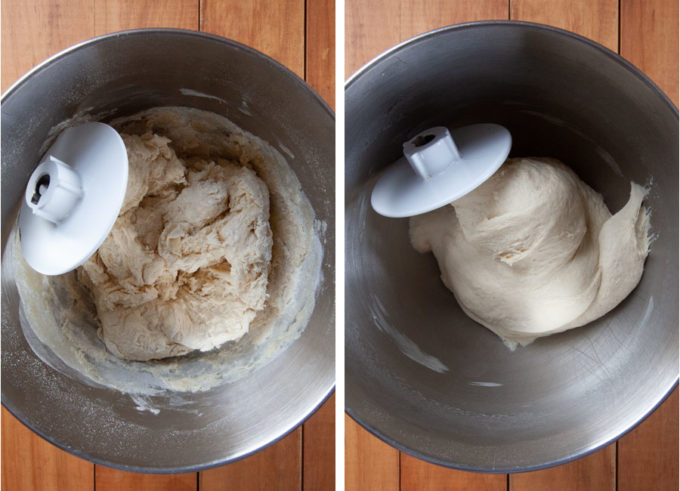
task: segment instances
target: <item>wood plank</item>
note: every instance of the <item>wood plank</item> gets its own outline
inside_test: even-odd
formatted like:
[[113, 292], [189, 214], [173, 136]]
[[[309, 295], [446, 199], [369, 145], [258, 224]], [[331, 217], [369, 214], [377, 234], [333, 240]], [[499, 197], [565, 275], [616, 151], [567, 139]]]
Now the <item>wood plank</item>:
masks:
[[141, 490], [148, 491], [196, 491], [198, 487], [197, 484], [197, 473], [193, 472], [191, 473], [168, 475], [140, 474], [116, 470], [96, 464], [95, 469], [96, 491], [137, 491]]
[[[618, 0], [510, 0], [510, 9], [511, 19], [543, 23], [575, 32], [598, 42], [615, 51], [618, 51]], [[511, 475], [509, 479], [510, 491], [556, 490], [616, 490], [616, 445], [614, 444], [587, 457], [568, 464], [541, 471]]]
[[306, 60], [305, 79], [333, 109], [335, 98], [335, 0], [307, 0], [306, 9], [306, 28], [305, 51]]
[[[306, 0], [305, 77], [308, 84], [333, 108], [335, 99], [335, 0]], [[329, 491], [335, 489], [335, 393], [318, 411], [304, 423], [302, 432], [303, 438], [302, 487], [303, 491]]]
[[614, 51], [618, 51], [618, 0], [510, 0], [511, 19], [535, 22], [553, 26], [571, 31], [594, 40]]
[[[2, 42], [2, 90], [4, 91], [21, 76], [43, 60], [70, 46], [93, 36], [93, 6], [91, 0], [33, 0], [29, 2], [1, 2], [2, 20], [1, 38]], [[40, 438], [20, 423], [6, 410], [2, 407], [2, 472], [3, 490], [54, 490], [69, 489], [86, 491], [94, 489], [94, 464], [73, 456]]]
[[480, 474], [455, 470], [427, 463], [401, 452], [401, 491], [507, 491], [507, 474]]
[[508, 0], [486, 0], [464, 1], [436, 0], [428, 3], [427, 9], [417, 2], [407, 1], [401, 3], [401, 11], [400, 30], [401, 40], [405, 40], [424, 32], [454, 24], [481, 20], [508, 19]]
[[[283, 64], [301, 77], [305, 75], [305, 0], [285, 0], [278, 2], [259, 0], [244, 2], [236, 0], [200, 0], [200, 30], [229, 38], [259, 50]], [[201, 472], [199, 478], [199, 490], [243, 489], [262, 490], [276, 489], [287, 490], [300, 489], [302, 473], [302, 428], [298, 427], [287, 437], [266, 449], [246, 459], [217, 469]]]
[[362, 0], [345, 0], [345, 78], [349, 78], [353, 73], [370, 60], [384, 51], [397, 44], [401, 41], [400, 22], [400, 12], [401, 0], [384, 0], [369, 2]]
[[347, 491], [361, 491], [365, 490], [378, 491], [398, 491], [400, 487], [399, 477], [400, 465], [400, 456], [398, 450], [386, 444], [366, 431], [348, 416], [345, 417], [345, 459], [346, 463], [345, 472], [345, 483]]
[[[168, 27], [192, 29], [198, 28], [198, 0], [94, 0], [95, 12], [94, 18], [95, 34], [100, 35], [127, 29], [158, 27]], [[96, 490], [136, 490], [141, 489], [153, 491], [159, 490], [195, 491], [197, 487], [197, 472], [175, 475], [161, 475], [130, 473], [97, 465], [95, 469]]]
[[451, 1], [447, 0], [432, 0], [425, 9], [421, 3], [404, 0], [384, 0], [368, 2], [364, 0], [347, 0], [345, 4], [346, 30], [346, 51], [345, 74], [347, 78], [368, 61], [393, 46], [418, 34], [437, 28], [453, 24], [470, 21], [508, 18], [508, 0]]
[[198, 29], [199, 0], [94, 0], [95, 8], [94, 22], [96, 35], [100, 35], [127, 29], [162, 27], [192, 29]]
[[245, 2], [240, 0], [201, 0], [200, 30], [217, 34], [250, 46], [270, 56], [304, 78], [304, 65], [305, 55], [304, 50], [305, 0], [282, 0], [275, 2], [264, 0], [253, 0]]
[[[437, 0], [428, 3], [425, 9], [420, 3], [407, 0], [383, 0], [376, 2], [367, 2], [360, 0], [346, 0], [346, 76], [351, 74], [372, 58], [400, 42], [427, 31], [452, 24], [479, 20], [508, 19], [508, 0], [457, 1]], [[455, 471], [435, 466], [402, 454], [401, 465], [394, 466], [394, 458], [399, 456], [398, 452], [377, 440], [349, 419], [346, 430], [347, 440], [347, 490], [370, 489], [380, 484], [375, 482], [375, 469], [379, 467], [382, 478], [387, 483], [385, 489], [423, 490], [432, 489], [506, 489], [507, 479], [505, 475], [493, 476]], [[378, 462], [373, 462], [378, 451], [380, 456]]]
[[[677, 106], [678, 102], [678, 0], [621, 0], [621, 54], [638, 67], [660, 86]], [[678, 389], [676, 388], [669, 398], [644, 422], [618, 441], [618, 483], [620, 491], [631, 491], [653, 489], [662, 491], [678, 489]]]
[[1, 33], [2, 51], [2, 72], [1, 83], [3, 92], [21, 76], [43, 60], [72, 45], [92, 37], [94, 33], [93, 24], [93, 7], [92, 0], [33, 0], [29, 1], [1, 1], [2, 25]]
[[[167, 0], [161, 3], [154, 0], [125, 0], [121, 2], [107, 0], [79, 1], [39, 0], [31, 3], [2, 2], [3, 24], [3, 86], [7, 86], [19, 75], [36, 63], [54, 52], [95, 35], [129, 28], [150, 27], [173, 27], [198, 28], [198, 0]], [[97, 486], [102, 489], [196, 489], [197, 473], [192, 473], [174, 476], [142, 475], [122, 472], [98, 466], [96, 470]], [[60, 454], [85, 464], [88, 472], [90, 488], [94, 486], [95, 470], [93, 465], [69, 456], [55, 447], [48, 445], [43, 452], [59, 452], [58, 459], [63, 458]], [[301, 20], [298, 27], [297, 43], [299, 55], [296, 60], [298, 68], [304, 66], [303, 32], [304, 26]], [[3, 461], [3, 475], [8, 481], [13, 466], [18, 463], [6, 457]], [[59, 484], [58, 489], [80, 489], [57, 476], [52, 480]], [[14, 49], [15, 56], [8, 56], [5, 51], [15, 43], [15, 33], [21, 47]], [[40, 475], [34, 476], [29, 472], [22, 472], [26, 481], [40, 479]], [[86, 26], [89, 31], [85, 34], [78, 36], [80, 24]], [[6, 443], [6, 439], [12, 432], [3, 428], [3, 448]], [[260, 19], [255, 16], [250, 22], [261, 29]], [[25, 67], [15, 68], [15, 58], [24, 62]], [[300, 480], [298, 469], [295, 485], [289, 489], [298, 489]], [[289, 15], [276, 17], [276, 22], [286, 19], [289, 26]], [[40, 51], [41, 43], [51, 45], [47, 50]], [[20, 489], [33, 489], [20, 481]], [[212, 18], [208, 11], [205, 18], [209, 24]], [[97, 9], [96, 20], [93, 14], [93, 4]], [[286, 47], [291, 46], [289, 37], [286, 37]], [[298, 468], [300, 462], [298, 450], [296, 461]], [[53, 488], [40, 485], [40, 490]], [[34, 52], [39, 53], [32, 57], [26, 55]], [[56, 459], [47, 455], [43, 460]], [[304, 8], [299, 8], [298, 13], [303, 12]], [[61, 465], [67, 471], [70, 467]], [[289, 448], [283, 443], [282, 449]], [[19, 456], [23, 452], [14, 452]], [[41, 467], [34, 466], [33, 471]]]
[[540, 471], [509, 475], [510, 491], [616, 491], [616, 444], [612, 444], [597, 452], [567, 464]]
[[678, 443], [678, 389], [676, 388], [666, 401], [651, 415], [636, 428], [619, 440], [618, 445], [618, 491], [644, 491], [648, 490], [663, 491], [675, 491], [679, 488], [678, 475]]
[[276, 491], [300, 490], [301, 476], [302, 430], [299, 426], [289, 435], [277, 443], [250, 457], [228, 465], [199, 473], [199, 491], [206, 491], [247, 490], [262, 491], [278, 490]]
[[[551, 25], [572, 31], [594, 40], [616, 51], [618, 47], [618, 0], [510, 0], [511, 19], [536, 22]], [[614, 444], [592, 455], [568, 464], [538, 472], [511, 475], [509, 481], [511, 491], [516, 491], [549, 489], [554, 490], [616, 490], [616, 448]]]
[[621, 54], [654, 80], [678, 107], [678, 14], [678, 0], [621, 0]]
[[[508, 19], [508, 0], [490, 0], [474, 2], [467, 1], [453, 2], [439, 0], [425, 10], [418, 3], [406, 2], [402, 4], [400, 26], [400, 41], [408, 39], [420, 33], [448, 25], [479, 20]], [[495, 475], [464, 472], [433, 465], [405, 454], [401, 452], [400, 478], [401, 490], [406, 491], [450, 490], [501, 491], [507, 489], [507, 474]]]
[[63, 490], [86, 491], [94, 491], [94, 464], [71, 455], [61, 450], [35, 434], [21, 423], [8, 411], [2, 406], [1, 426], [2, 430], [2, 491], [59, 491]]
[[304, 491], [332, 491], [335, 487], [335, 393], [314, 415], [303, 424], [303, 449], [302, 482]]

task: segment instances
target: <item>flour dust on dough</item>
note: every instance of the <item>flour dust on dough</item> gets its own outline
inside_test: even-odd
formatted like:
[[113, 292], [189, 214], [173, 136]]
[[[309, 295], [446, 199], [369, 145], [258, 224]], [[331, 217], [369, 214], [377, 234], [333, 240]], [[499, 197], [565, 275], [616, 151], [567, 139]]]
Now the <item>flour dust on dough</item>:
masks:
[[[274, 147], [215, 113], [184, 107], [157, 107], [110, 122], [123, 135], [131, 155], [129, 188], [119, 221], [97, 255], [75, 272], [58, 276], [42, 276], [30, 268], [23, 259], [15, 232], [10, 253], [25, 317], [21, 325], [39, 345], [40, 358], [58, 371], [66, 370], [87, 384], [102, 385], [125, 393], [146, 395], [207, 391], [221, 384], [238, 382], [274, 359], [301, 336], [313, 313], [318, 291], [325, 283], [322, 272], [325, 223], [316, 219], [313, 209], [289, 163]], [[311, 161], [308, 165], [328, 165]]]
[[[195, 350], [208, 351], [244, 335], [259, 312], [264, 310], [267, 299], [274, 238], [270, 224], [270, 189], [256, 171], [267, 166], [267, 162], [252, 144], [233, 135], [217, 134], [199, 117], [196, 110], [164, 108], [152, 110], [115, 123], [126, 145], [129, 162], [129, 177], [125, 200], [113, 229], [99, 249], [78, 271], [78, 278], [91, 292], [101, 326], [100, 334], [110, 352], [123, 359], [142, 361], [182, 355]], [[303, 250], [308, 246], [309, 232], [303, 229], [286, 238], [288, 243]], [[219, 149], [219, 137], [230, 142], [229, 148]], [[301, 205], [296, 214], [310, 213]]]
[[141, 135], [123, 135], [129, 158], [129, 178], [126, 196], [118, 218], [111, 232], [99, 249], [83, 266], [81, 277], [90, 287], [102, 327], [102, 337], [108, 349], [119, 357], [132, 360], [147, 360], [185, 354], [194, 350], [206, 351], [243, 336], [256, 314], [264, 308], [273, 237], [269, 224], [269, 194], [265, 183], [250, 169], [224, 159], [180, 159], [169, 145], [170, 139], [149, 132]]
[[649, 213], [642, 203], [647, 191], [632, 182], [629, 201], [619, 212], [612, 216], [600, 195], [578, 178], [572, 170], [557, 160], [545, 158], [511, 158], [487, 181], [474, 191], [443, 208], [410, 219], [410, 236], [413, 247], [420, 252], [433, 252], [439, 264], [442, 281], [453, 293], [466, 314], [491, 330], [512, 346], [528, 344], [537, 338], [584, 325], [604, 315], [621, 302], [639, 283], [649, 248]]

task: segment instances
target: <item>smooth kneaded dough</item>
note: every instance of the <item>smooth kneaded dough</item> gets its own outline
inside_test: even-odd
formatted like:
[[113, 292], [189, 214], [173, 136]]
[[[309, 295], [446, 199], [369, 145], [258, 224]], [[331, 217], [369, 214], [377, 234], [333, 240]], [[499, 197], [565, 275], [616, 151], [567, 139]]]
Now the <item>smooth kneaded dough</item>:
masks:
[[498, 172], [474, 191], [445, 207], [410, 219], [410, 234], [413, 247], [420, 252], [432, 251], [438, 262], [443, 282], [453, 293], [466, 314], [491, 330], [512, 346], [528, 344], [536, 338], [584, 325], [600, 317], [615, 307], [633, 290], [640, 280], [649, 248], [649, 213], [642, 204], [647, 190], [632, 182], [629, 202], [612, 217], [600, 195], [582, 181], [567, 167], [557, 160], [544, 158], [508, 159]]
[[269, 221], [269, 190], [252, 169], [226, 159], [179, 158], [166, 137], [147, 132], [140, 135], [122, 134], [128, 152], [129, 164], [128, 188], [120, 214], [110, 234], [99, 249], [82, 267], [83, 278], [92, 293], [102, 327], [101, 334], [108, 349], [116, 356], [131, 360], [150, 360], [185, 354], [194, 350], [207, 351], [244, 335], [256, 314], [264, 308], [267, 297], [268, 274], [272, 255], [272, 234]]

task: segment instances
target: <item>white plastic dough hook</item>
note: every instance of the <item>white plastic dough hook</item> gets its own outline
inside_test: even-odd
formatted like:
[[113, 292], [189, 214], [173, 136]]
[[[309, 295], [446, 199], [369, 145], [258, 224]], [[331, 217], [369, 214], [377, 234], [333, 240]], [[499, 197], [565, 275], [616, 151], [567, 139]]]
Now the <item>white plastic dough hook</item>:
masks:
[[472, 191], [493, 175], [506, 159], [509, 153], [512, 142], [510, 132], [502, 126], [495, 124], [476, 124], [456, 129], [451, 132], [445, 127], [435, 127], [425, 130], [403, 144], [404, 157], [388, 168], [375, 185], [371, 197], [371, 203], [374, 210], [380, 214], [389, 217], [406, 217], [418, 215], [444, 206]]
[[128, 161], [126, 147], [121, 137], [112, 127], [102, 123], [87, 123], [64, 130], [47, 152], [29, 179], [20, 213], [19, 224], [21, 250], [27, 263], [38, 272], [47, 275], [58, 275], [72, 270], [84, 263], [99, 247], [108, 235], [118, 215], [126, 192], [128, 175]]

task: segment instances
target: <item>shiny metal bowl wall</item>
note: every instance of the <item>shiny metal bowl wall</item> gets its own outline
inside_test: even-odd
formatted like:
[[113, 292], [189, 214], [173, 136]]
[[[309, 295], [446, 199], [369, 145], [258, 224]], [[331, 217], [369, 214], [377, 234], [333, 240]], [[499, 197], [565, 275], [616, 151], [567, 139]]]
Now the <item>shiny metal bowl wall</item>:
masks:
[[[323, 282], [310, 323], [300, 338], [268, 364], [240, 381], [187, 397], [194, 412], [165, 410], [163, 398], [153, 398], [153, 404], [161, 409], [158, 415], [136, 410], [134, 401], [117, 391], [84, 385], [46, 366], [33, 354], [21, 332], [17, 291], [5, 267], [2, 280], [2, 403], [26, 425], [58, 446], [87, 459], [126, 469], [157, 472], [194, 470], [244, 457], [279, 438], [298, 425], [324, 401], [334, 386], [334, 116], [326, 104], [294, 74], [264, 55], [232, 41], [196, 32], [157, 29], [125, 32], [101, 37], [71, 48], [38, 67], [7, 92], [2, 101], [2, 247], [4, 252], [18, 202], [50, 128], [77, 113], [107, 114], [108, 118], [130, 114], [149, 107], [169, 105], [189, 106], [222, 114], [244, 129], [283, 150], [320, 219], [328, 223], [324, 245]], [[197, 97], [198, 92], [212, 97]]]
[[[571, 33], [533, 24], [510, 22], [488, 22], [450, 27], [420, 36], [389, 51], [368, 64], [346, 85], [346, 403], [348, 414], [383, 440], [420, 458], [451, 467], [477, 471], [510, 472], [553, 466], [586, 454], [621, 436], [648, 415], [676, 385], [678, 370], [678, 112], [664, 94], [638, 70], [611, 51]], [[476, 122], [494, 122], [507, 126], [513, 135], [512, 156], [555, 156], [571, 166], [584, 181], [602, 194], [611, 210], [618, 210], [627, 200], [631, 181], [652, 186], [647, 202], [651, 210], [654, 240], [641, 282], [631, 295], [609, 314], [585, 327], [546, 338], [512, 352], [492, 333], [466, 316], [442, 283], [434, 256], [417, 254], [409, 245], [407, 220], [382, 218], [371, 210], [368, 198], [375, 175], [401, 155], [401, 143], [425, 128], [437, 125], [458, 126]]]

